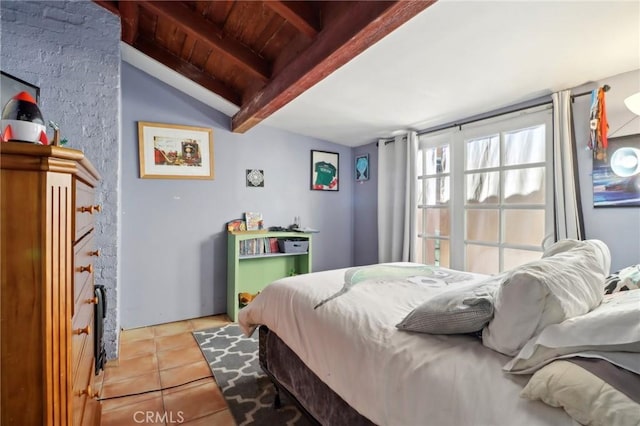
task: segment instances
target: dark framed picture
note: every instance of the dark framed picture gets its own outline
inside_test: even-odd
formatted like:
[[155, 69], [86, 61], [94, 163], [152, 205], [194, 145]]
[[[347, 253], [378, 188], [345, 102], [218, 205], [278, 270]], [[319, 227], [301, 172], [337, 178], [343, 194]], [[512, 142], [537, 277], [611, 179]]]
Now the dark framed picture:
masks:
[[6, 104], [12, 97], [21, 92], [24, 91], [30, 94], [35, 100], [37, 105], [39, 104], [40, 96], [40, 89], [39, 87], [25, 81], [2, 71], [0, 71], [0, 110], [3, 109]]
[[246, 169], [246, 187], [264, 187], [264, 171], [259, 169]]
[[593, 158], [593, 193], [594, 207], [640, 207], [640, 134], [625, 136], [608, 139], [607, 154], [605, 158]]
[[311, 190], [330, 191], [339, 191], [339, 155], [338, 153], [315, 150], [311, 150], [311, 168], [310, 172], [311, 180]]
[[359, 155], [355, 157], [355, 181], [364, 181], [369, 180], [369, 154], [362, 154], [364, 155]]

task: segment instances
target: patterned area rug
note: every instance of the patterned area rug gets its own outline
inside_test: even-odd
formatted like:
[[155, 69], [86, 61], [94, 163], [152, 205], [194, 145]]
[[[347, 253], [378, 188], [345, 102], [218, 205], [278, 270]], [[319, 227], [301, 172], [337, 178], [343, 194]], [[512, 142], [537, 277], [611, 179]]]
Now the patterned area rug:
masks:
[[192, 332], [196, 339], [229, 406], [230, 410], [239, 426], [250, 425], [278, 426], [283, 425], [298, 426], [309, 425], [308, 421], [291, 401], [287, 400], [285, 394], [280, 394], [282, 406], [276, 410], [273, 406], [275, 394], [274, 386], [259, 366], [258, 353], [258, 332], [247, 338], [236, 323], [221, 327]]

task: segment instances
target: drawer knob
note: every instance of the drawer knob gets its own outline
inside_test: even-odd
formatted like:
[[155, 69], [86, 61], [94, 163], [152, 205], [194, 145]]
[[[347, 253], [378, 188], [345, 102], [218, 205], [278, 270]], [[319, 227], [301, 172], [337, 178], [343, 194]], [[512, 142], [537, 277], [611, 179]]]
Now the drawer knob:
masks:
[[80, 335], [83, 334], [90, 334], [91, 329], [89, 324], [83, 328], [78, 329], [74, 330], [74, 334]]
[[79, 272], [87, 272], [92, 273], [92, 264], [87, 265], [89, 266], [81, 266], [78, 268]]
[[97, 250], [91, 251], [89, 253], [90, 256], [94, 256], [99, 257], [100, 255], [100, 251], [98, 248]]
[[101, 212], [101, 205], [91, 205], [89, 206], [80, 206], [78, 210], [83, 213], [86, 212], [90, 213], [88, 214], [92, 214], [95, 212]]
[[97, 306], [98, 302], [98, 298], [97, 296], [86, 300], [86, 303], [91, 304], [96, 304]]
[[90, 397], [94, 397], [94, 398], [99, 396], [99, 391], [92, 391], [90, 384], [85, 389], [77, 391], [76, 393], [78, 396], [87, 395]]

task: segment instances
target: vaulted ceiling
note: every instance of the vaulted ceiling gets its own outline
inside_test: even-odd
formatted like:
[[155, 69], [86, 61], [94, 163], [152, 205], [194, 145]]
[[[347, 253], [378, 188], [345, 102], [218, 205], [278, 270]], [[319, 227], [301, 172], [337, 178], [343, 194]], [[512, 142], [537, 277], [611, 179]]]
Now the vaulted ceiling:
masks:
[[240, 108], [232, 119], [232, 131], [243, 133], [271, 115], [388, 34], [435, 2], [431, 1], [234, 1], [225, 0], [203, 1], [94, 1], [98, 4], [121, 17], [122, 41]]

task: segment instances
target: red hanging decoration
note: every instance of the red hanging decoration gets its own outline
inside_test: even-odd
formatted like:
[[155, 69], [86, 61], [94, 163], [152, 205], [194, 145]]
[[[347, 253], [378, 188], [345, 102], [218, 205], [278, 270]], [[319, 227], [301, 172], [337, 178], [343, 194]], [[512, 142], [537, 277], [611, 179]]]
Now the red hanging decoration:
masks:
[[608, 139], [607, 134], [609, 126], [607, 120], [606, 109], [605, 94], [609, 89], [609, 85], [605, 85], [592, 91], [590, 115], [590, 133], [588, 146], [593, 152], [593, 157], [598, 160], [605, 160], [607, 156]]

